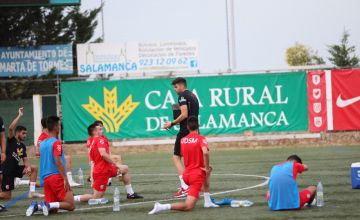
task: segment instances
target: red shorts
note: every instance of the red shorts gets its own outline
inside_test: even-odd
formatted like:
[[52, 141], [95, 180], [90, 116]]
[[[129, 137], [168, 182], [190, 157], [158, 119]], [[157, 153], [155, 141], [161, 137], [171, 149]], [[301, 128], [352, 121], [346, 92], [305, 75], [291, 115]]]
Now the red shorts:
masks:
[[183, 177], [184, 181], [188, 186], [189, 184], [188, 195], [191, 196], [192, 196], [198, 199], [199, 197], [200, 192], [202, 191], [202, 187], [205, 182], [206, 176], [205, 172], [201, 170], [199, 171], [187, 173], [183, 173]]
[[45, 178], [44, 183], [44, 187], [45, 201], [49, 203], [52, 202], [59, 202], [64, 201], [64, 200], [66, 193], [64, 187], [64, 180], [60, 174], [55, 174]]
[[116, 177], [118, 174], [118, 170], [116, 166], [112, 165], [109, 167], [109, 171], [105, 173], [94, 173], [93, 176], [93, 189], [99, 192], [105, 192], [107, 187], [108, 179], [112, 177]]
[[300, 197], [300, 208], [304, 207], [305, 204], [310, 202], [311, 196], [311, 192], [309, 190], [305, 189], [299, 193]]

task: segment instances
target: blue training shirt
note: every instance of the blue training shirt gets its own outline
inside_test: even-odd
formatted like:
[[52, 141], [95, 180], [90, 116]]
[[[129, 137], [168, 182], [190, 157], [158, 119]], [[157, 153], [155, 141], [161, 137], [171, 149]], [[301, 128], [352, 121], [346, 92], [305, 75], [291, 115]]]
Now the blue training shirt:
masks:
[[300, 197], [297, 184], [294, 178], [293, 173], [293, 169], [294, 163], [290, 161], [281, 164], [275, 165], [272, 169], [270, 174], [270, 178], [268, 186], [269, 187], [270, 197], [268, 204], [269, 208], [273, 210], [279, 210], [298, 209], [300, 206]]
[[[43, 141], [42, 142], [40, 146], [40, 184], [43, 185], [44, 181], [45, 178], [52, 175], [59, 174], [61, 174], [60, 173], [56, 165], [54, 156], [53, 145], [57, 140], [55, 137], [52, 137], [48, 138]], [[61, 157], [63, 165], [66, 173], [66, 165], [64, 152], [62, 151]]]

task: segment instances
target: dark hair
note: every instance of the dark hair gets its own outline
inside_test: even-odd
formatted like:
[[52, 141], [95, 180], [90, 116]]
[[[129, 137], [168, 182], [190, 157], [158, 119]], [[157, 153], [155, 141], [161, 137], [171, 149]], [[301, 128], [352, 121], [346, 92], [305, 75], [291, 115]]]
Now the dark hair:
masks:
[[15, 133], [23, 131], [27, 131], [26, 127], [20, 125], [15, 128]]
[[292, 155], [288, 157], [287, 160], [292, 160], [296, 161], [301, 164], [302, 164], [302, 160], [299, 156], [295, 155]]
[[185, 84], [183, 85], [187, 86], [187, 83], [185, 78], [181, 77], [178, 77], [172, 81], [172, 85], [181, 84]]
[[96, 126], [101, 125], [103, 126], [103, 122], [100, 120], [96, 120], [96, 122], [95, 120], [93, 124]]
[[94, 123], [90, 125], [90, 127], [89, 125], [87, 129], [88, 131], [88, 135], [91, 136], [92, 136], [92, 134], [95, 129], [97, 125], [97, 124]]
[[47, 119], [47, 123], [46, 121], [48, 131], [53, 131], [55, 127], [55, 126], [59, 124], [60, 118], [57, 116], [49, 116]]
[[198, 130], [199, 126], [199, 122], [197, 117], [195, 116], [190, 116], [187, 121], [187, 125], [190, 131], [193, 131]]
[[44, 130], [45, 129], [47, 128], [47, 117], [45, 117], [41, 119], [41, 124]]

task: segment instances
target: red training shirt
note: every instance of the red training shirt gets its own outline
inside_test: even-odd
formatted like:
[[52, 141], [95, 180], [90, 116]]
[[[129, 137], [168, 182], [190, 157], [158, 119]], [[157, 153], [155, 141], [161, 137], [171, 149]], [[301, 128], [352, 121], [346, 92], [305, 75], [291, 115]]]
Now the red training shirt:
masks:
[[181, 154], [184, 158], [184, 162], [185, 168], [184, 173], [190, 173], [192, 172], [201, 170], [201, 168], [205, 168], [205, 164], [204, 163], [202, 147], [204, 147], [208, 148], [208, 144], [205, 137], [200, 135], [196, 133], [191, 133], [185, 137], [181, 139]]
[[43, 131], [38, 138], [36, 147], [37, 147], [39, 153], [36, 154], [36, 156], [40, 156], [40, 146], [43, 140], [47, 139], [49, 137], [48, 134], [47, 134]]
[[111, 164], [104, 160], [100, 154], [99, 149], [100, 148], [104, 148], [107, 153], [109, 154], [109, 145], [107, 139], [106, 139], [103, 137], [94, 137], [93, 140], [90, 150], [90, 160], [94, 162], [94, 164], [93, 173], [97, 173], [95, 174], [102, 173], [106, 173], [110, 171]]

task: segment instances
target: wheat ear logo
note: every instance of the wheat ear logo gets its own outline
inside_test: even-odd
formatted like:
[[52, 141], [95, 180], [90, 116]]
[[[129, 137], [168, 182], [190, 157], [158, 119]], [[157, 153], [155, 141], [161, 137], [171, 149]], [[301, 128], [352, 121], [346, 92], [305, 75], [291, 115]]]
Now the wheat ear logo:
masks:
[[104, 127], [107, 133], [112, 133], [119, 132], [121, 125], [131, 114], [137, 107], [141, 102], [132, 102], [132, 95], [130, 95], [122, 102], [120, 106], [118, 106], [117, 92], [117, 88], [115, 87], [110, 91], [104, 87], [104, 107], [99, 104], [95, 99], [89, 96], [89, 104], [83, 104], [82, 107], [92, 115], [96, 120], [100, 120], [104, 123]]

